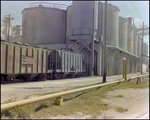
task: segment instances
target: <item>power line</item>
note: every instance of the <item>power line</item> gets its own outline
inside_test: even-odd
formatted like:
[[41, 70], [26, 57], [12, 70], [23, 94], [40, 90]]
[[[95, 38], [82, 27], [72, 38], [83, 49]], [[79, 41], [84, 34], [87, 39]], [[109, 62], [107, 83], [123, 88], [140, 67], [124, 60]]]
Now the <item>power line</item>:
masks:
[[133, 2], [132, 3], [132, 4], [134, 7], [137, 13], [141, 20], [142, 22], [142, 19], [140, 15], [139, 14], [139, 13], [136, 8]]
[[124, 3], [124, 5], [127, 10], [130, 14], [130, 15], [134, 17], [134, 16], [128, 7], [129, 6]]
[[140, 14], [142, 17], [143, 18], [144, 18], [139, 9], [138, 8], [138, 6], [136, 2], [135, 3], [135, 4]]
[[138, 11], [136, 6], [135, 5], [133, 1], [132, 3], [134, 6], [140, 18], [142, 19], [142, 18]]
[[128, 15], [129, 14], [126, 10], [125, 8], [124, 10], [124, 8], [121, 3], [121, 2], [118, 1], [120, 5], [121, 5], [123, 9], [127, 14]]
[[18, 17], [12, 17], [15, 18], [22, 18], [22, 16]]

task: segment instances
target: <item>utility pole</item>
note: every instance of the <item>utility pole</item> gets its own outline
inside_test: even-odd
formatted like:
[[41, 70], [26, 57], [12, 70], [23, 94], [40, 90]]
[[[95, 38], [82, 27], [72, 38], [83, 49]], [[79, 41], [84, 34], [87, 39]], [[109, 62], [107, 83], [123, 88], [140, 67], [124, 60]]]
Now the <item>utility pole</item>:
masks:
[[92, 35], [91, 48], [91, 76], [94, 76], [94, 20], [95, 22], [94, 16], [95, 12], [94, 14], [95, 5], [95, 1], [93, 1], [93, 24]]
[[143, 45], [144, 35], [144, 26], [146, 26], [148, 25], [144, 25], [144, 22], [143, 23], [143, 25], [139, 25], [143, 27], [142, 29], [143, 33], [142, 31], [142, 36], [141, 49], [141, 74], [143, 74], [143, 69], [142, 65], [143, 59]]
[[107, 82], [106, 81], [107, 68], [107, 64], [106, 53], [107, 42], [106, 38], [107, 32], [107, 1], [105, 1], [105, 16], [104, 29], [104, 44], [103, 51], [104, 49], [103, 53], [104, 51], [103, 60], [103, 64], [104, 62], [103, 67], [104, 68], [103, 71], [104, 69], [103, 76], [103, 83]]
[[[8, 31], [6, 31], [5, 35], [6, 34], [9, 34], [7, 36], [8, 42], [9, 40], [10, 28], [10, 21], [14, 19], [15, 18], [10, 18], [10, 14], [8, 15], [3, 16], [6, 18], [3, 20], [3, 21], [5, 25], [5, 29], [7, 30], [7, 26], [8, 24]], [[7, 16], [9, 17], [6, 17]]]
[[9, 24], [8, 29], [8, 40], [9, 42], [9, 38], [10, 26], [10, 13], [8, 19]]
[[142, 44], [141, 49], [141, 74], [143, 74], [143, 69], [142, 65], [143, 59], [143, 46], [144, 34], [144, 21], [143, 24], [143, 28], [142, 37], [142, 41], [141, 46]]

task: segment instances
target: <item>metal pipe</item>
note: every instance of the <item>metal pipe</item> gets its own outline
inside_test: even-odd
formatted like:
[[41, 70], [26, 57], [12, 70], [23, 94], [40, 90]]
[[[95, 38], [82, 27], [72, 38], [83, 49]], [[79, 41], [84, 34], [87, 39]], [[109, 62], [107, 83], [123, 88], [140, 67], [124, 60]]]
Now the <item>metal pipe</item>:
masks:
[[[43, 96], [30, 99], [23, 100], [10, 103], [4, 104], [1, 105], [1, 111], [4, 111], [12, 108], [18, 105], [19, 106], [27, 105], [28, 104], [37, 102], [45, 100], [52, 98], [57, 98], [55, 97], [63, 96], [65, 95], [74, 93], [83, 91], [99, 87], [115, 83], [118, 83], [118, 81], [114, 81], [112, 82], [107, 83], [96, 85], [90, 86], [82, 88], [70, 90], [57, 93], [55, 93], [48, 95]], [[120, 80], [123, 81], [125, 80]]]

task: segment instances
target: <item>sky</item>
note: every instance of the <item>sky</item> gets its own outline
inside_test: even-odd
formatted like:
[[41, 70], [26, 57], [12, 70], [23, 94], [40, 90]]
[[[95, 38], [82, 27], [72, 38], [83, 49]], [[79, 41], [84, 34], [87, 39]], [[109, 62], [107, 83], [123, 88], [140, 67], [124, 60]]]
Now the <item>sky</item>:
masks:
[[[149, 1], [108, 1], [108, 3], [109, 3], [116, 6], [120, 9], [119, 16], [124, 17], [132, 17], [134, 18], [134, 22], [137, 27], [142, 27], [138, 25], [142, 25], [144, 21], [144, 25], [150, 26], [149, 25]], [[14, 20], [11, 21], [11, 23], [13, 26], [16, 25], [21, 25], [22, 23], [22, 13], [21, 13], [25, 8], [29, 8], [30, 7], [30, 3], [40, 2], [53, 3], [65, 4], [68, 5], [72, 3], [71, 1], [1, 1], [1, 25], [3, 24], [2, 19], [4, 19], [4, 15], [9, 15], [10, 13], [12, 18], [13, 16]], [[147, 42], [148, 46], [149, 44], [149, 35], [145, 36], [144, 37], [144, 42]], [[104, 2], [103, 0], [102, 2]]]

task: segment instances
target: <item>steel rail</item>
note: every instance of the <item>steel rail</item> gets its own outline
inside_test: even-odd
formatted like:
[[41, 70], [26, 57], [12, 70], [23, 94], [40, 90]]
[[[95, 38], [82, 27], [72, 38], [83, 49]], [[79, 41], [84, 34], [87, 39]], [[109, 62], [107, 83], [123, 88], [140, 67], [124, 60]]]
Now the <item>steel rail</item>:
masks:
[[[5, 104], [2, 104], [1, 107], [1, 112], [12, 108], [16, 106], [21, 106], [37, 102], [45, 100], [52, 98], [54, 98], [62, 96], [69, 94], [70, 94], [83, 91], [99, 87], [115, 83], [117, 83], [125, 80], [123, 79], [119, 80], [118, 82], [118, 80], [111, 82], [100, 84], [98, 85], [94, 85], [82, 88], [75, 89], [61, 92], [51, 94], [47, 95], [34, 98], [30, 99], [23, 100], [9, 103]], [[148, 75], [141, 75], [143, 76], [139, 76], [132, 78], [128, 78], [128, 80], [134, 79], [139, 77], [150, 76]]]

